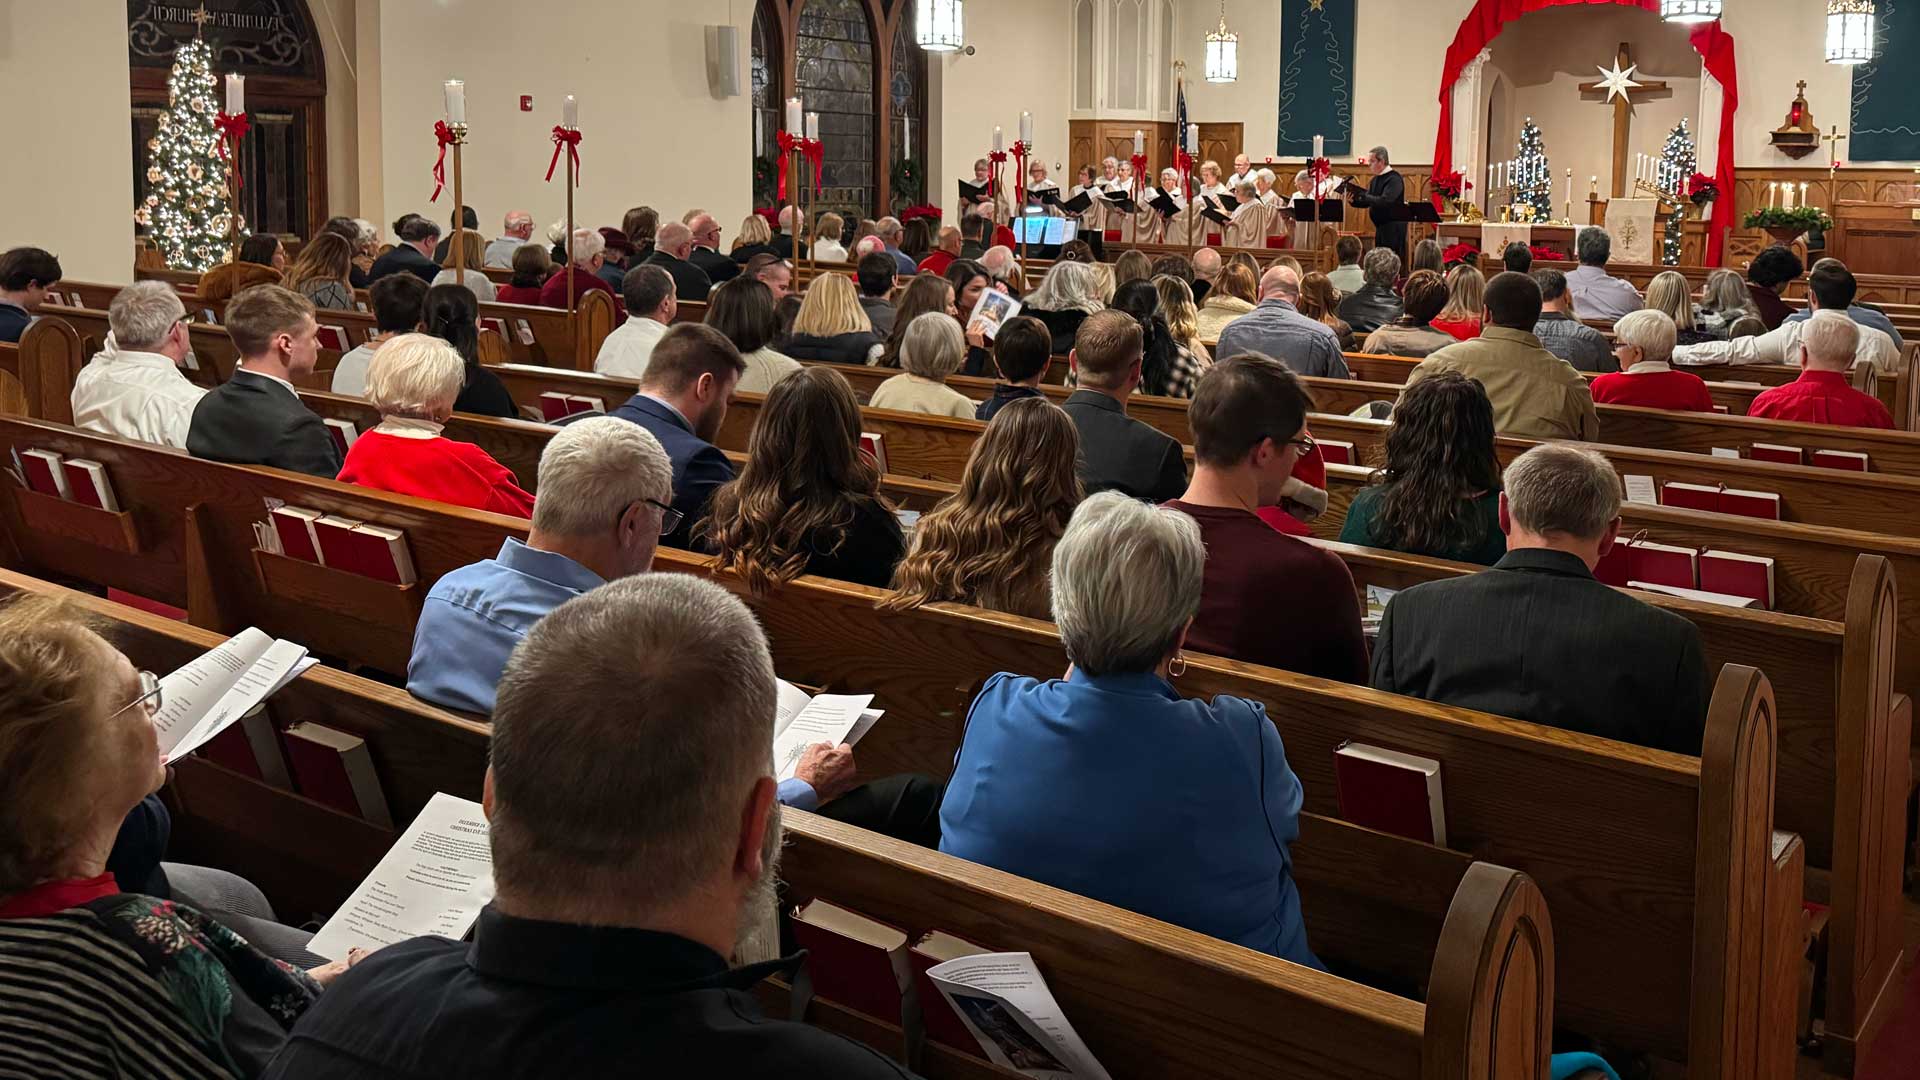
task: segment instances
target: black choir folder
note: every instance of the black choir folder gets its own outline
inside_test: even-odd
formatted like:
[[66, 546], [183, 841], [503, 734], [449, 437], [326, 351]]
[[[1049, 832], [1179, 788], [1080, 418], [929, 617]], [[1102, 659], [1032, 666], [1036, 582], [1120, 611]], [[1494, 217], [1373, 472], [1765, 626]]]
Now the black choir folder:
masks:
[[1101, 196], [1102, 200], [1117, 209], [1127, 213], [1137, 212], [1138, 206], [1129, 193], [1121, 189], [1106, 193]]
[[1085, 190], [1064, 201], [1060, 196], [1057, 188], [1041, 189], [1035, 194], [1040, 203], [1044, 205], [1058, 207], [1064, 214], [1077, 215], [1083, 213], [1092, 206], [1092, 192]]
[[959, 180], [958, 185], [961, 202], [970, 204], [989, 196], [989, 184], [976, 184], [963, 180]]
[[1361, 826], [1443, 847], [1447, 845], [1440, 763], [1436, 760], [1350, 741], [1336, 749], [1336, 785], [1339, 810], [1344, 820]]
[[1166, 218], [1171, 218], [1179, 213], [1182, 208], [1171, 192], [1159, 191], [1149, 202], [1149, 206]]

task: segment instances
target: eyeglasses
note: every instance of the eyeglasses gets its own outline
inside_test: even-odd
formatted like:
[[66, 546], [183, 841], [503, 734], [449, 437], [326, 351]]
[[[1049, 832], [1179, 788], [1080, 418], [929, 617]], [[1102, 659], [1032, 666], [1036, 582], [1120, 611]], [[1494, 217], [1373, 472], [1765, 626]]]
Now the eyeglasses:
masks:
[[[678, 529], [685, 517], [684, 513], [665, 503], [649, 498], [645, 498], [638, 501], [654, 507], [660, 510], [662, 515], [660, 533], [664, 536], [672, 533]], [[625, 511], [620, 515], [624, 517]]]
[[158, 677], [153, 672], [141, 670], [138, 674], [140, 693], [134, 700], [114, 711], [108, 716], [109, 721], [136, 707], [143, 707], [150, 719], [161, 710], [163, 703], [163, 688]]
[[1317, 447], [1316, 441], [1311, 436], [1303, 436], [1299, 438], [1286, 441], [1285, 445], [1294, 446], [1302, 457], [1310, 456]]

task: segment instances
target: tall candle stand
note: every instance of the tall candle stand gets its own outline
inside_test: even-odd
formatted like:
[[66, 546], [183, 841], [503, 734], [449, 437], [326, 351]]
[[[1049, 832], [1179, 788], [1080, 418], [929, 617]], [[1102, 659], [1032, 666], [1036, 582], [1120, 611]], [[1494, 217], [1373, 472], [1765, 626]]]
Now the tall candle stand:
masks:
[[465, 244], [463, 182], [463, 148], [469, 128], [465, 122], [449, 124], [452, 135], [452, 157], [455, 218], [449, 249], [457, 278], [463, 277], [465, 264], [464, 254]]

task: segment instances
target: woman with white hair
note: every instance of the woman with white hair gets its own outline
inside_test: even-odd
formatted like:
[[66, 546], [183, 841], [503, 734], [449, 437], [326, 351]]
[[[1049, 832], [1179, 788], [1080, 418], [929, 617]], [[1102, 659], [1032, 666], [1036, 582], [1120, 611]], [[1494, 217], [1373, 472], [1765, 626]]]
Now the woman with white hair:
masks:
[[1097, 272], [1091, 264], [1061, 261], [1055, 263], [1044, 275], [1035, 289], [1026, 297], [1022, 313], [1036, 318], [1046, 326], [1050, 334], [1054, 353], [1062, 356], [1072, 351], [1078, 329], [1088, 315], [1103, 310], [1106, 306]]
[[367, 372], [366, 396], [382, 414], [381, 424], [353, 441], [338, 477], [341, 482], [528, 519], [532, 514], [535, 499], [518, 485], [513, 474], [478, 446], [445, 438], [442, 432], [465, 382], [465, 363], [459, 352], [445, 341], [427, 334], [407, 334], [392, 339], [373, 356]]
[[1621, 370], [1597, 376], [1589, 386], [1595, 404], [1613, 404], [1686, 411], [1714, 412], [1714, 404], [1705, 382], [1696, 375], [1670, 367], [1677, 337], [1675, 321], [1665, 312], [1651, 305], [1652, 294], [1650, 289], [1649, 307], [1622, 317], [1614, 324], [1615, 354]]
[[1274, 725], [1260, 703], [1224, 695], [1184, 699], [1173, 684], [1188, 667], [1181, 650], [1199, 606], [1207, 554], [1198, 524], [1185, 514], [1106, 491], [1082, 502], [1055, 547], [1051, 562], [1052, 614], [1071, 665], [1064, 678], [1047, 680], [1004, 672], [990, 677], [974, 702], [941, 810], [941, 851], [1312, 967], [1322, 966], [1309, 948], [1290, 867], [1303, 795]]
[[898, 356], [903, 372], [881, 383], [870, 398], [869, 407], [944, 416], [970, 420], [975, 418], [975, 403], [946, 385], [944, 381], [959, 370], [966, 357], [966, 341], [956, 320], [938, 312], [927, 312], [914, 318], [902, 336]]

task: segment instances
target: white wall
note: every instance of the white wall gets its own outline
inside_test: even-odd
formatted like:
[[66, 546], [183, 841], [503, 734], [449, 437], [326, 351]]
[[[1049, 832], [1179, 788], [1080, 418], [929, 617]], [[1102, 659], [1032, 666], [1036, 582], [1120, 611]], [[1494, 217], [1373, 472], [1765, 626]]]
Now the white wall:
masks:
[[0, 101], [8, 102], [6, 136], [13, 151], [0, 175], [0, 248], [24, 245], [41, 246], [57, 254], [70, 278], [118, 283], [131, 280], [134, 226], [126, 5], [120, 0], [64, 0], [53, 6], [38, 0], [0, 0]]
[[[1007, 148], [1017, 139], [1020, 112], [1033, 112], [1036, 155], [1046, 162], [1055, 180], [1061, 180], [1068, 152], [1071, 65], [1063, 60], [1069, 47], [1069, 0], [972, 0], [966, 6], [966, 37], [976, 54], [929, 54], [930, 176], [934, 178], [933, 202], [949, 210], [944, 222], [951, 224], [958, 180], [973, 178], [973, 162], [991, 150], [993, 127], [1002, 126]], [[1011, 185], [1014, 167], [1010, 158], [1002, 177]]]
[[[751, 209], [751, 99], [745, 94], [718, 101], [707, 90], [704, 26], [728, 20], [727, 5], [669, 0], [567, 0], [534, 13], [520, 0], [391, 0], [373, 5], [377, 19], [383, 228], [405, 211], [451, 220], [452, 187], [433, 205], [434, 122], [444, 117], [442, 82], [455, 76], [467, 82], [469, 139], [465, 152], [466, 201], [480, 213], [482, 231], [494, 236], [508, 210], [526, 209], [544, 226], [564, 216], [563, 171], [549, 185], [544, 178], [564, 95], [579, 97], [582, 167], [575, 221], [584, 226], [618, 226], [626, 209], [646, 203], [672, 219], [696, 205], [717, 214], [729, 233]], [[745, 84], [751, 3], [732, 4]], [[521, 94], [534, 95], [534, 112], [519, 112]]]
[[[1431, 161], [1438, 114], [1439, 79], [1445, 51], [1474, 0], [1360, 0], [1356, 17], [1355, 147], [1388, 144], [1397, 159], [1421, 164]], [[1824, 5], [1800, 0], [1739, 0], [1727, 4], [1723, 25], [1735, 40], [1741, 99], [1736, 119], [1736, 163], [1743, 167], [1786, 167], [1796, 162], [1771, 148], [1767, 135], [1783, 123], [1797, 80], [1806, 79], [1810, 108], [1823, 128], [1836, 123], [1846, 133], [1851, 94], [1850, 69], [1824, 63]], [[1198, 81], [1189, 88], [1189, 104], [1197, 122], [1243, 122], [1249, 154], [1259, 159], [1275, 150], [1281, 58], [1285, 55], [1278, 0], [1226, 0], [1227, 22], [1240, 36], [1239, 82], [1215, 87]], [[1184, 55], [1194, 69], [1200, 67], [1204, 34], [1219, 22], [1219, 0], [1178, 0], [1176, 57]], [[1622, 39], [1574, 38], [1558, 48], [1594, 65], [1610, 58], [1616, 43]], [[1671, 119], [1654, 135], [1636, 136], [1632, 152], [1657, 152]], [[1554, 16], [1548, 13], [1528, 16], [1507, 28], [1510, 35], [1530, 20]], [[1694, 118], [1699, 107], [1689, 99], [1686, 114]]]
[[326, 113], [328, 214], [355, 216], [360, 202], [357, 129], [359, 120], [356, 0], [307, 0], [321, 43], [327, 78]]

